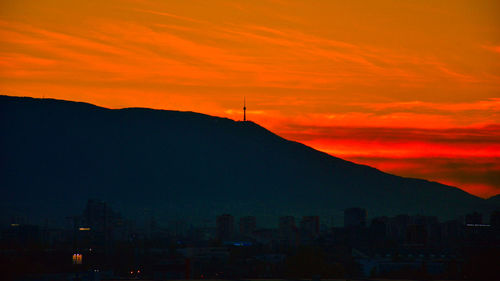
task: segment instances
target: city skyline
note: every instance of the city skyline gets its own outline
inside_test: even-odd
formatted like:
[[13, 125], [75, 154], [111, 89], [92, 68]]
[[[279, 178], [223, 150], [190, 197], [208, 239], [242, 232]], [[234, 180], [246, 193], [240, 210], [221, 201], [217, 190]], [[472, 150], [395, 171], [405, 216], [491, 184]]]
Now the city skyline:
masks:
[[500, 280], [500, 1], [496, 0], [314, 0], [263, 0], [255, 1], [213, 0], [0, 0], [0, 269], [2, 281], [69, 280], [76, 281], [131, 280]]
[[[2, 265], [7, 264], [7, 280], [21, 280], [29, 272], [43, 280], [52, 276], [66, 276], [71, 280], [81, 277], [85, 280], [135, 279], [157, 280], [223, 278], [232, 277], [259, 278], [310, 277], [320, 273], [322, 278], [357, 277], [363, 278], [388, 277], [406, 278], [413, 281], [416, 276], [424, 276], [441, 279], [492, 280], [498, 275], [495, 270], [497, 263], [495, 257], [500, 225], [500, 213], [497, 209], [489, 214], [472, 212], [451, 220], [441, 221], [437, 216], [401, 214], [368, 218], [367, 210], [359, 207], [344, 209], [343, 214], [344, 226], [321, 222], [319, 215], [309, 215], [298, 217], [284, 215], [271, 226], [263, 227], [255, 216], [240, 216], [238, 232], [234, 215], [221, 213], [212, 219], [213, 226], [195, 225], [183, 220], [166, 224], [158, 223], [154, 217], [148, 217], [141, 223], [123, 217], [104, 201], [89, 199], [78, 215], [67, 217], [68, 223], [64, 226], [56, 226], [47, 222], [40, 225], [13, 220], [11, 224], [0, 229], [0, 240]], [[29, 260], [27, 253], [42, 255], [45, 259]]]

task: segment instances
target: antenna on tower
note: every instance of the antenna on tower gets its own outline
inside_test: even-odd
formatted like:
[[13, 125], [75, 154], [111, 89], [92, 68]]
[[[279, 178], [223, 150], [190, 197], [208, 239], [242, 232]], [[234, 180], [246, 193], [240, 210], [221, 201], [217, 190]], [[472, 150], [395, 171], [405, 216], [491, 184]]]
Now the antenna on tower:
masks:
[[244, 108], [243, 106], [244, 116], [243, 121], [246, 121], [246, 97], [244, 97]]

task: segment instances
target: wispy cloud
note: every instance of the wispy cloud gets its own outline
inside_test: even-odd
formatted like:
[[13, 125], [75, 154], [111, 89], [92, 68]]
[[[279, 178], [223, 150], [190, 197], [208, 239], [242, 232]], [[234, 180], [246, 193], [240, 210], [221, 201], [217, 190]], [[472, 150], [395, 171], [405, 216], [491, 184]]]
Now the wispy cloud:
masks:
[[388, 102], [382, 103], [373, 102], [371, 103], [353, 103], [353, 105], [357, 105], [371, 110], [380, 111], [384, 111], [389, 110], [393, 112], [396, 111], [401, 111], [408, 112], [409, 110], [414, 111], [424, 111], [429, 110], [450, 112], [477, 111], [488, 111], [492, 113], [500, 113], [500, 98], [491, 98], [484, 100], [479, 100], [471, 102], [462, 102], [454, 103], [444, 102], [438, 103], [419, 101]]
[[[4, 94], [14, 94], [52, 97], [90, 102], [111, 107], [138, 106], [195, 111], [241, 119], [241, 96], [247, 96], [249, 118], [288, 138], [300, 141], [336, 155], [353, 158], [399, 159], [403, 157], [426, 159], [430, 157], [476, 159], [499, 156], [497, 128], [500, 123], [500, 65], [496, 59], [500, 48], [487, 29], [496, 34], [498, 27], [490, 24], [468, 23], [469, 15], [463, 14], [459, 4], [439, 6], [400, 3], [369, 5], [369, 9], [359, 9], [356, 3], [346, 2], [319, 1], [314, 5], [301, 2], [276, 1], [238, 2], [221, 0], [206, 2], [172, 1], [102, 1], [90, 6], [84, 0], [77, 0], [50, 8], [46, 3], [34, 1], [1, 12], [0, 17], [0, 91]], [[383, 167], [385, 162], [372, 160], [373, 165]], [[450, 15], [462, 20], [446, 21]], [[450, 22], [461, 22], [460, 28]]]
[[492, 52], [500, 54], [500, 46], [490, 45], [483, 45], [482, 47], [487, 50]]

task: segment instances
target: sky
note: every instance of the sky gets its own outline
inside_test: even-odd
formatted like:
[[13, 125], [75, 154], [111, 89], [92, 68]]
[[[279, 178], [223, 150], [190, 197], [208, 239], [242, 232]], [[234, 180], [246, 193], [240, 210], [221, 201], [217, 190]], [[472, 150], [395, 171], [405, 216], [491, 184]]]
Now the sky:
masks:
[[271, 0], [253, 1], [83, 0], [0, 0], [0, 94], [83, 101], [110, 108], [141, 107], [198, 112], [241, 120], [243, 98], [247, 100], [247, 118], [285, 138], [301, 142], [332, 155], [402, 176], [423, 178], [455, 186], [484, 198], [500, 193], [500, 1], [445, 1], [318, 1], [293, 1]]

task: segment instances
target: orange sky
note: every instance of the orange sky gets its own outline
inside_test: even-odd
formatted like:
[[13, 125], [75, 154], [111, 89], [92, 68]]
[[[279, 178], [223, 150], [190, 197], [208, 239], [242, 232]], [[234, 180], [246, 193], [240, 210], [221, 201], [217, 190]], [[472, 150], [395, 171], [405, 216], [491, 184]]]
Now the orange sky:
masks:
[[243, 95], [247, 98], [248, 117], [284, 137], [302, 142], [339, 157], [373, 166], [398, 175], [420, 177], [455, 185], [483, 198], [500, 193], [500, 1], [280, 1], [170, 1], [112, 0], [108, 1], [78, 0], [0, 0], [0, 93], [7, 95], [45, 97], [82, 101], [113, 108], [136, 106], [178, 110], [189, 110], [241, 120]]

